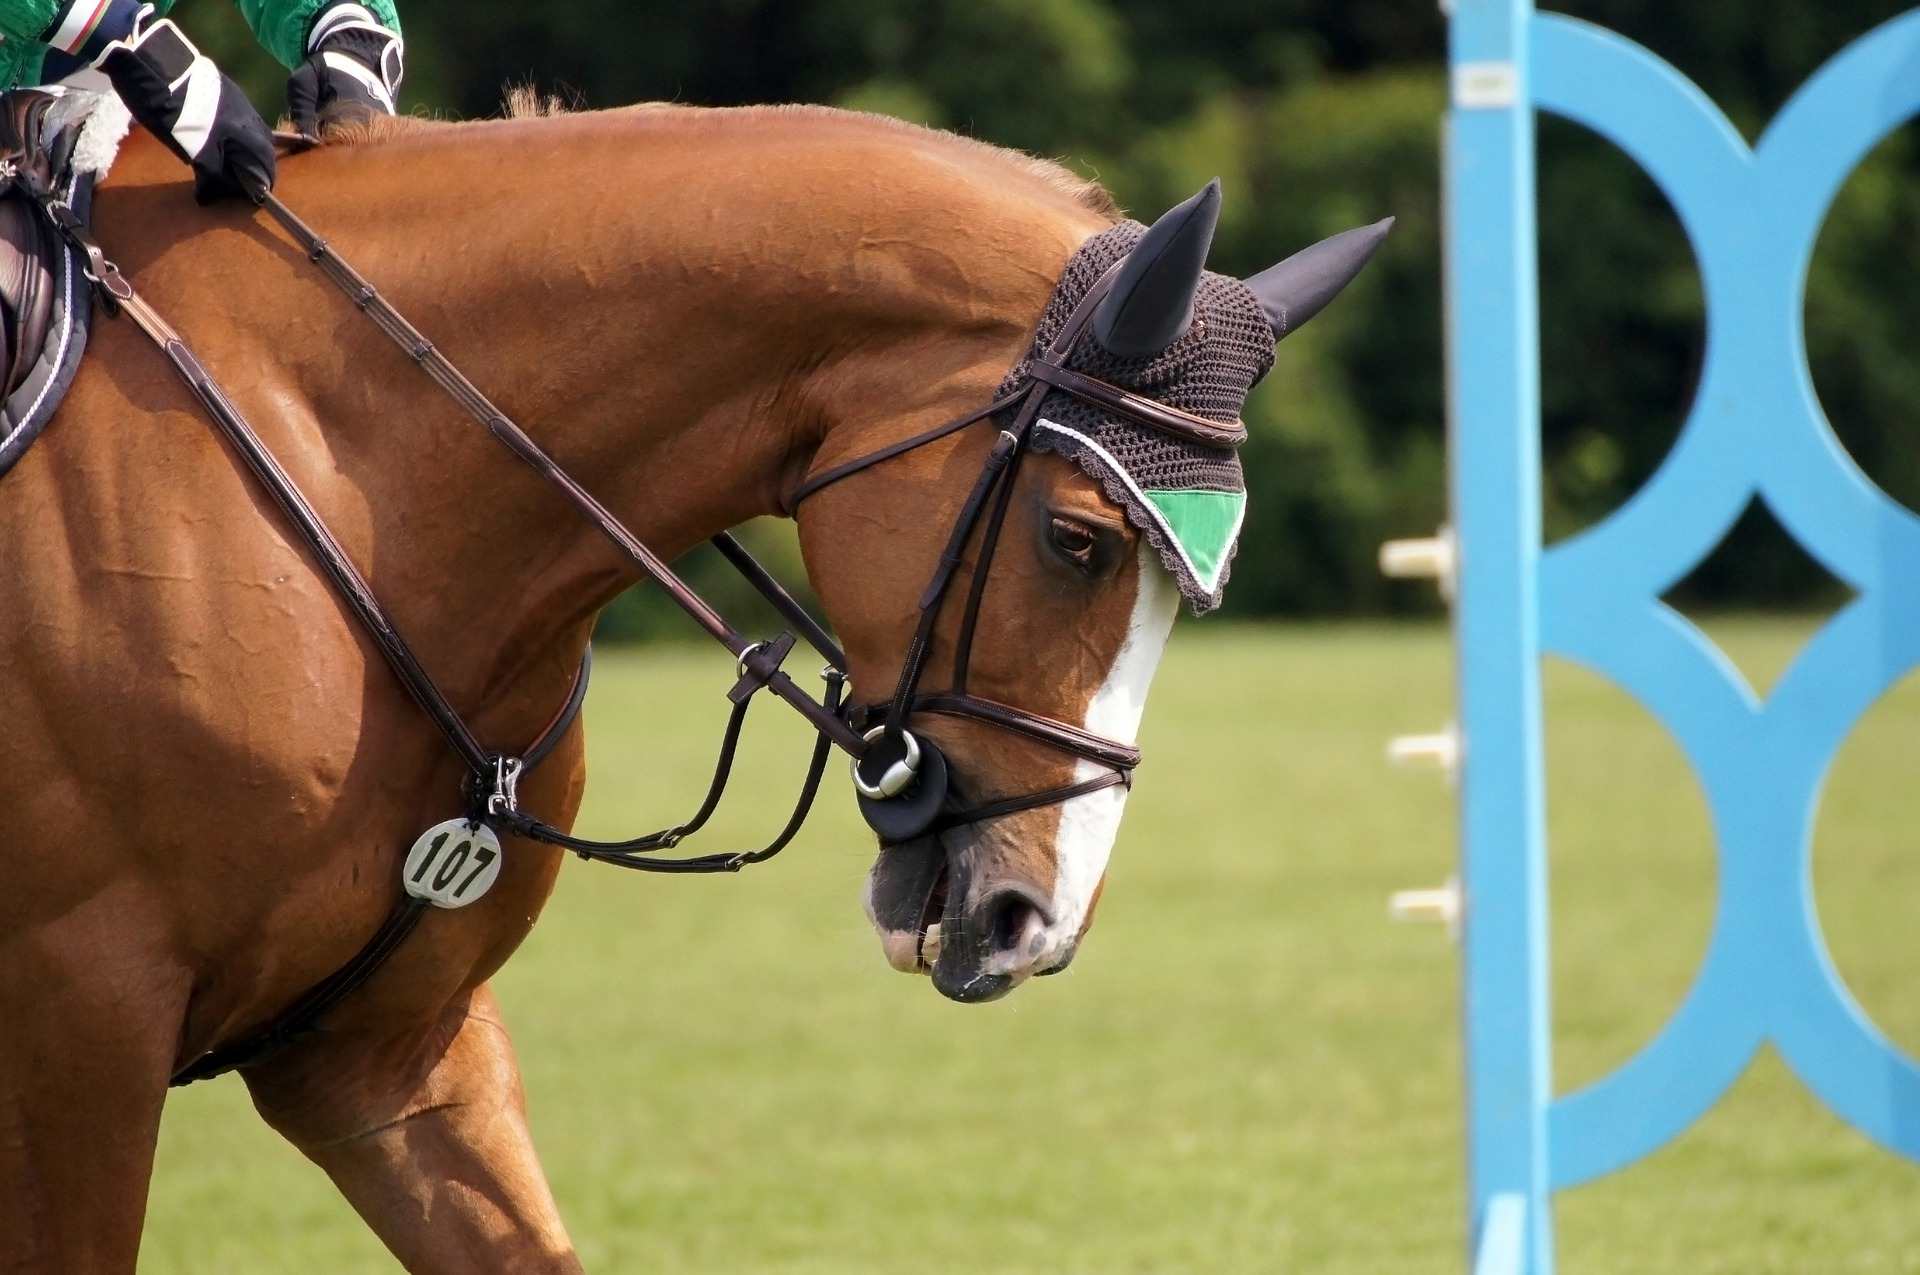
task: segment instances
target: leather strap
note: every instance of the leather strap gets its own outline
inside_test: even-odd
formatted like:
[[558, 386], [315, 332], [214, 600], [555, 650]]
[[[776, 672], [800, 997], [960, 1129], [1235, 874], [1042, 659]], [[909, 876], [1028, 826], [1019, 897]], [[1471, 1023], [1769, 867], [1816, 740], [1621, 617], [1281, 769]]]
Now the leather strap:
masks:
[[933, 428], [849, 461], [828, 468], [802, 480], [787, 501], [786, 514], [791, 517], [802, 501], [819, 490], [840, 480], [890, 459], [907, 453], [994, 415], [1015, 403], [1025, 390], [1017, 390], [992, 402], [977, 412], [945, 422]]
[[[547, 481], [642, 574], [659, 586], [684, 612], [739, 659], [756, 645], [734, 628], [485, 395], [362, 276], [270, 191], [260, 202], [318, 267], [476, 421], [507, 449]], [[835, 714], [801, 690], [786, 673], [778, 672], [767, 682], [767, 689], [796, 709], [820, 732], [857, 757], [867, 745]]]
[[[336, 972], [314, 986], [259, 1029], [201, 1055], [170, 1077], [169, 1087], [182, 1086], [262, 1061], [317, 1029], [318, 1020], [368, 980], [417, 925], [427, 904], [403, 890], [379, 928], [358, 953]], [[523, 775], [549, 756], [580, 715], [591, 674], [591, 647], [585, 652], [567, 700], [523, 755]]]
[[[608, 842], [576, 837], [513, 809], [498, 816], [503, 825], [519, 835], [573, 851], [582, 858], [647, 872], [676, 873], [736, 872], [745, 867], [772, 858], [785, 848], [803, 825], [815, 799], [833, 743], [825, 734], [816, 737], [800, 794], [786, 824], [770, 843], [758, 851], [709, 854], [678, 860], [647, 857], [653, 851], [671, 848], [703, 827], [716, 809], [728, 783], [740, 733], [752, 697], [740, 696], [730, 714], [713, 776], [700, 808], [687, 821], [658, 832], [620, 842]], [[827, 705], [838, 710], [845, 683], [837, 668], [828, 671]]]
[[943, 815], [932, 826], [932, 831], [938, 832], [979, 823], [1011, 814], [1063, 802], [1116, 786], [1132, 787], [1131, 771], [1109, 770], [1084, 781], [988, 803]]
[[537, 737], [534, 743], [521, 756], [522, 772], [531, 771], [549, 756], [582, 711], [590, 683], [593, 660], [592, 648], [590, 643], [585, 651], [566, 700]]
[[731, 534], [723, 533], [711, 538], [711, 542], [738, 572], [825, 658], [831, 667], [844, 670], [847, 664], [846, 657], [834, 638]]
[[1093, 405], [1110, 411], [1138, 425], [1184, 441], [1222, 449], [1235, 448], [1246, 442], [1249, 436], [1245, 424], [1222, 425], [1111, 384], [1045, 361], [1035, 360], [1029, 369], [1029, 376]]
[[1036, 417], [1041, 395], [1032, 392], [1015, 425], [1016, 448], [1020, 448], [1001, 483], [989, 513], [978, 551], [977, 564], [972, 574], [956, 641], [953, 675], [953, 687], [956, 693], [965, 694], [976, 627], [990, 575], [989, 567], [996, 553], [999, 539], [1014, 491], [1017, 465], [1024, 456], [1024, 447], [1033, 421]]
[[941, 603], [954, 573], [963, 560], [966, 543], [985, 503], [1009, 465], [1019, 445], [1019, 438], [1010, 431], [1001, 431], [975, 483], [962, 505], [933, 573], [918, 602], [919, 621], [907, 649], [886, 720], [889, 734], [903, 729], [929, 650]]
[[1071, 724], [968, 693], [940, 692], [918, 696], [914, 702], [914, 711], [974, 719], [1049, 746], [1117, 769], [1130, 771], [1141, 763], [1140, 749], [1092, 733]]
[[483, 774], [491, 771], [491, 756], [465, 723], [399, 631], [333, 533], [239, 411], [170, 324], [142, 299], [69, 208], [42, 192], [42, 202], [66, 235], [88, 259], [87, 277], [154, 342], [205, 409], [206, 413], [308, 546], [331, 586], [361, 625], [411, 697], [473, 772]]
[[318, 1020], [364, 984], [416, 927], [429, 904], [404, 892], [375, 934], [346, 965], [301, 996], [257, 1031], [199, 1056], [169, 1078], [169, 1087], [177, 1087], [216, 1077], [234, 1069], [258, 1063], [317, 1030]]

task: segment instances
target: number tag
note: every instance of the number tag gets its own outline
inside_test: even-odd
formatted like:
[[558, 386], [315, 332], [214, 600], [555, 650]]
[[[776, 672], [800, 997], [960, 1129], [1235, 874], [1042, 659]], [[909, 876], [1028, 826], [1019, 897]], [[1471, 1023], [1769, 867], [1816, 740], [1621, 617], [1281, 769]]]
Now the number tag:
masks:
[[406, 892], [438, 907], [452, 909], [462, 907], [486, 894], [498, 877], [501, 855], [500, 842], [491, 828], [484, 823], [460, 818], [438, 824], [426, 831], [411, 847], [403, 866], [403, 884]]

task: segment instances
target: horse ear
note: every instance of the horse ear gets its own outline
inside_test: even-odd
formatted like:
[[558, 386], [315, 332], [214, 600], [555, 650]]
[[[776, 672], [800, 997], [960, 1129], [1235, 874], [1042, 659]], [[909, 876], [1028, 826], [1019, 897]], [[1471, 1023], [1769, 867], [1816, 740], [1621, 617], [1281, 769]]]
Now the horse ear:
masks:
[[1197, 194], [1164, 214], [1151, 226], [1123, 263], [1114, 283], [1092, 318], [1094, 336], [1107, 351], [1122, 357], [1143, 357], [1158, 354], [1186, 332], [1192, 323], [1192, 305], [1218, 219], [1222, 194], [1217, 177]]
[[1345, 231], [1306, 248], [1245, 281], [1260, 302], [1278, 340], [1298, 329], [1328, 304], [1367, 264], [1393, 228], [1395, 218], [1389, 217], [1374, 224]]

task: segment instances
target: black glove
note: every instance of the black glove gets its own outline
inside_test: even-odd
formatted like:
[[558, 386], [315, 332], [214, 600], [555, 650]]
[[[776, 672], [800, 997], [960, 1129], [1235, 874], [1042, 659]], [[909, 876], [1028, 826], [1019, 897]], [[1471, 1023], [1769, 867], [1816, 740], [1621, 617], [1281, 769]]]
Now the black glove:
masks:
[[367, 8], [350, 0], [337, 0], [316, 14], [307, 40], [308, 57], [287, 81], [287, 100], [296, 130], [308, 136], [319, 136], [325, 125], [375, 114], [392, 115], [403, 74], [404, 44], [397, 33], [382, 26]]
[[275, 175], [274, 145], [268, 127], [237, 85], [196, 49], [170, 20], [144, 21], [152, 11], [144, 10], [130, 37], [110, 44], [98, 64], [136, 119], [194, 168], [197, 199], [204, 204], [226, 196], [243, 195], [258, 202], [272, 186]]

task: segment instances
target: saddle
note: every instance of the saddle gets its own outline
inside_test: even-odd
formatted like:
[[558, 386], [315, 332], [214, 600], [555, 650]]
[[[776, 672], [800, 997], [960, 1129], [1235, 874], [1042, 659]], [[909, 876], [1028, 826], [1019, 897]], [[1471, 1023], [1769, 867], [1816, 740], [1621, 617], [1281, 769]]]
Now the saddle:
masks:
[[0, 477], [18, 461], [54, 414], [78, 369], [85, 345], [90, 316], [89, 293], [78, 253], [67, 242], [26, 187], [51, 192], [86, 223], [96, 172], [74, 165], [74, 151], [88, 119], [84, 105], [60, 90], [22, 89], [0, 94]]

